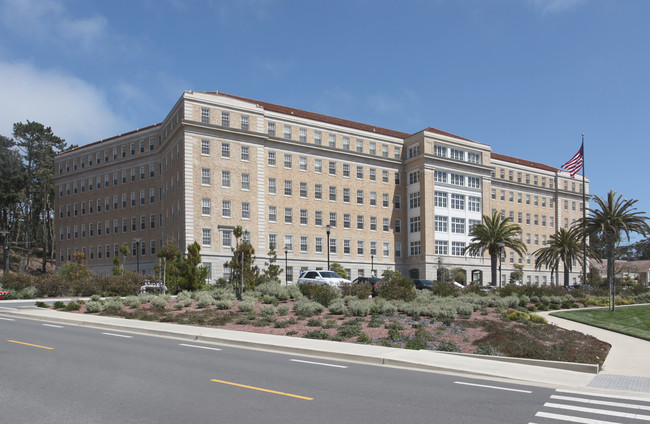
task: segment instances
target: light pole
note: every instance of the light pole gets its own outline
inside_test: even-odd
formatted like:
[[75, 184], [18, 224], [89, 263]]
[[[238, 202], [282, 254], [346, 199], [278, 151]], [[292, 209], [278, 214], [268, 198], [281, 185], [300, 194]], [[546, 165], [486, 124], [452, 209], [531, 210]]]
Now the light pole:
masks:
[[136, 247], [136, 268], [138, 275], [140, 272], [139, 264], [140, 248], [141, 239], [137, 238], [135, 239]]
[[371, 255], [371, 275], [369, 276], [374, 277], [374, 255]]
[[329, 225], [326, 226], [327, 244], [327, 269], [329, 272], [330, 268], [330, 238], [331, 226]]
[[498, 269], [499, 273], [499, 280], [497, 286], [499, 288], [501, 287], [502, 277], [501, 273], [502, 267], [502, 253], [503, 245], [501, 244], [499, 244], [499, 265]]
[[9, 232], [5, 230], [1, 230], [0, 233], [3, 237], [3, 271], [5, 275], [7, 271], [7, 261], [8, 257], [7, 246], [7, 237]]
[[288, 275], [287, 271], [288, 261], [288, 249], [289, 248], [285, 247], [285, 286], [289, 285], [288, 284]]

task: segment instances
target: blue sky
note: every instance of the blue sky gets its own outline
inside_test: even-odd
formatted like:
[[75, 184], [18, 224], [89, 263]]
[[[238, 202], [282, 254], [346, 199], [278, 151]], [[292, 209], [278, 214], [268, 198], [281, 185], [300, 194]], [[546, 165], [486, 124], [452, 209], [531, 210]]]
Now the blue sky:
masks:
[[647, 144], [650, 132], [650, 1], [640, 0], [410, 0], [284, 1], [268, 0], [206, 1], [156, 0], [66, 1], [0, 0], [0, 134], [10, 136], [14, 121], [36, 120], [52, 127], [56, 134], [75, 144], [83, 144], [162, 121], [184, 90], [215, 90], [413, 133], [431, 126], [491, 145], [494, 152], [533, 160], [559, 167], [579, 149], [581, 133], [585, 132], [587, 176], [592, 180], [592, 193], [603, 196], [612, 188], [629, 198], [639, 199], [638, 209], [650, 212]]

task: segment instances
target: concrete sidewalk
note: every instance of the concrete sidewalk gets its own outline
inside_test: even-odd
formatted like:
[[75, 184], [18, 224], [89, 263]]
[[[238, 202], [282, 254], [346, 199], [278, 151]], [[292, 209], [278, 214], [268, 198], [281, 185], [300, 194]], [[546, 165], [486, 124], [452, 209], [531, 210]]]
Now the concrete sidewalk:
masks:
[[580, 332], [597, 338], [610, 344], [612, 347], [603, 365], [601, 373], [590, 383], [588, 387], [607, 388], [617, 390], [630, 390], [650, 393], [650, 341], [645, 340], [561, 318], [549, 315], [552, 312], [538, 312], [538, 314], [545, 317], [550, 323], [566, 329]]
[[[556, 387], [585, 388], [594, 387], [592, 384], [597, 377], [597, 367], [592, 365], [498, 357], [456, 354], [423, 350], [417, 351], [377, 346], [252, 333], [165, 323], [131, 320], [93, 315], [77, 314], [32, 307], [20, 307], [16, 309], [0, 310], [0, 314], [66, 324], [167, 337], [236, 347], [271, 351], [275, 352], [366, 363], [370, 364], [466, 374], [472, 376], [505, 379], [513, 382], [549, 385]], [[634, 391], [646, 391], [618, 382], [612, 389]], [[639, 376], [637, 371], [629, 375]], [[606, 389], [611, 387], [598, 387]]]

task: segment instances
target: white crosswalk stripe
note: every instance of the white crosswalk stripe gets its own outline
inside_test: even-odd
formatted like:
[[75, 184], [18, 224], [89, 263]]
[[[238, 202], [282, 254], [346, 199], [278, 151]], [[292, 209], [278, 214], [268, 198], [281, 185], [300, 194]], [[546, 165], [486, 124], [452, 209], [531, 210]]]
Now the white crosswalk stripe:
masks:
[[641, 412], [650, 411], [650, 398], [641, 396], [630, 396], [603, 394], [598, 394], [591, 392], [584, 392], [564, 390], [558, 390], [550, 396], [549, 402], [544, 403], [543, 408], [535, 414], [535, 424], [566, 423], [597, 424], [623, 424], [645, 422], [650, 422], [650, 414]]

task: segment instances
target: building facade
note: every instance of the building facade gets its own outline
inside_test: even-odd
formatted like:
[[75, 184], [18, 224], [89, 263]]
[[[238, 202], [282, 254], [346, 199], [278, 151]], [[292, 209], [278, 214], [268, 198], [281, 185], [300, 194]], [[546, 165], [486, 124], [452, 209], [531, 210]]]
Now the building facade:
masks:
[[[432, 128], [410, 134], [217, 92], [188, 92], [184, 93], [162, 123], [62, 152], [55, 160], [55, 199], [57, 256], [60, 263], [70, 261], [74, 252], [84, 252], [90, 270], [108, 275], [122, 245], [130, 247], [124, 267], [152, 274], [160, 247], [171, 240], [183, 251], [196, 240], [211, 280], [230, 275], [227, 266], [235, 242], [232, 229], [240, 225], [256, 251], [258, 265], [263, 266], [272, 243], [289, 282], [297, 279], [299, 270], [327, 268], [327, 261], [340, 263], [352, 278], [395, 269], [414, 278], [436, 279], [439, 268], [463, 268], [468, 280], [489, 283], [489, 257], [471, 257], [462, 253], [470, 242], [469, 229], [492, 211], [500, 211], [522, 227], [528, 253], [524, 258], [506, 250], [502, 258], [501, 282], [507, 282], [517, 263], [524, 267], [524, 283], [549, 284], [553, 278], [547, 270], [535, 271], [533, 254], [558, 228], [567, 227], [582, 216], [582, 182], [571, 178], [567, 172], [535, 162], [493, 153], [490, 146]], [[582, 269], [575, 267], [572, 277], [575, 282]]]

